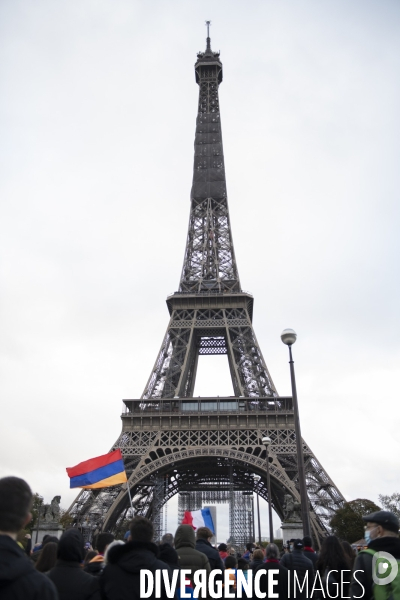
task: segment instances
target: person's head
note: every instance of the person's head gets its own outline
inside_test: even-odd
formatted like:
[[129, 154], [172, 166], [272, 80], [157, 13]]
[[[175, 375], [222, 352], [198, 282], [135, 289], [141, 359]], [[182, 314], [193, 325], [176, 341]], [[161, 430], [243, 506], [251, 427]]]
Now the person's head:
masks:
[[54, 542], [48, 542], [44, 545], [36, 564], [36, 569], [41, 572], [44, 573], [49, 571], [55, 566], [57, 558], [57, 550], [58, 544]]
[[390, 511], [378, 511], [362, 517], [365, 523], [365, 539], [367, 544], [372, 540], [382, 537], [392, 536], [393, 537], [397, 537], [399, 533], [399, 520], [397, 516]]
[[279, 549], [277, 545], [273, 543], [271, 543], [267, 545], [266, 550], [266, 558], [269, 559], [278, 559], [279, 557]]
[[195, 534], [192, 525], [182, 524], [178, 526], [178, 527], [175, 533], [175, 547], [177, 550], [183, 546], [187, 546], [195, 548]]
[[174, 545], [174, 536], [170, 533], [166, 533], [166, 535], [165, 533], [161, 539], [160, 544], [160, 545], [165, 544], [169, 544], [172, 548]]
[[295, 539], [293, 542], [293, 549], [296, 550], [300, 551], [304, 548], [303, 541], [300, 539]]
[[227, 545], [224, 543], [220, 543], [218, 547], [218, 551], [223, 552], [227, 552]]
[[228, 555], [233, 556], [237, 557], [236, 556], [236, 553], [237, 555], [235, 548], [233, 546], [229, 546], [228, 545], [227, 550]]
[[105, 564], [107, 564], [109, 560], [109, 554], [111, 549], [116, 546], [120, 545], [124, 545], [124, 542], [121, 540], [114, 540], [108, 545], [107, 546], [104, 555], [104, 560]]
[[83, 536], [79, 530], [75, 528], [70, 528], [63, 533], [58, 544], [57, 555], [58, 559], [68, 562], [82, 562], [85, 555]]
[[347, 557], [341, 544], [336, 536], [330, 535], [323, 540], [316, 566], [322, 572], [328, 567], [332, 570], [340, 570], [338, 571], [349, 569], [349, 562]]
[[175, 549], [171, 545], [167, 543], [159, 544], [159, 559], [164, 562], [168, 565], [175, 569], [179, 569], [178, 555]]
[[32, 493], [28, 484], [22, 479], [10, 476], [0, 479], [0, 531], [5, 534], [9, 534], [13, 537], [30, 522], [32, 516], [30, 512], [32, 500]]
[[259, 560], [263, 561], [264, 557], [263, 551], [261, 549], [257, 549], [255, 550], [254, 551], [252, 557], [254, 561]]
[[54, 543], [58, 546], [59, 540], [56, 536], [47, 535], [43, 537], [42, 544], [42, 548], [43, 548], [49, 543]]
[[250, 552], [252, 552], [255, 547], [253, 543], [247, 543], [246, 546], [246, 550]]
[[247, 571], [249, 566], [249, 562], [245, 559], [243, 558], [239, 558], [237, 561], [237, 568], [243, 571]]
[[205, 540], [210, 541], [213, 536], [213, 534], [211, 530], [207, 527], [201, 527], [197, 529], [196, 534], [196, 538]]
[[99, 554], [105, 555], [104, 554], [107, 548], [114, 540], [114, 535], [110, 533], [104, 532], [105, 533], [100, 533], [97, 538], [96, 548], [97, 548]]
[[130, 537], [132, 541], [138, 541], [148, 543], [152, 541], [154, 533], [153, 523], [148, 519], [142, 516], [135, 516], [132, 520], [130, 524]]
[[303, 541], [304, 548], [305, 547], [312, 547], [312, 541], [311, 537], [307, 536], [305, 536], [302, 541]]
[[225, 568], [228, 569], [233, 569], [237, 568], [237, 560], [235, 556], [233, 555], [229, 555], [225, 560]]
[[94, 557], [98, 555], [98, 552], [95, 550], [91, 550], [87, 551], [84, 561], [84, 563], [85, 565], [89, 563]]

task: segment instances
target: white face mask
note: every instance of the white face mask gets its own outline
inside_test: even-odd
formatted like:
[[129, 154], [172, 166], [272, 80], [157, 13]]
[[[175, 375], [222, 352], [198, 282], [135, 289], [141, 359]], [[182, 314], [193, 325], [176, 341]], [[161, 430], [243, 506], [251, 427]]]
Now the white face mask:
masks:
[[364, 538], [367, 544], [368, 545], [375, 538], [371, 536], [371, 531], [374, 531], [379, 526], [375, 526], [375, 527], [369, 530], [365, 530]]

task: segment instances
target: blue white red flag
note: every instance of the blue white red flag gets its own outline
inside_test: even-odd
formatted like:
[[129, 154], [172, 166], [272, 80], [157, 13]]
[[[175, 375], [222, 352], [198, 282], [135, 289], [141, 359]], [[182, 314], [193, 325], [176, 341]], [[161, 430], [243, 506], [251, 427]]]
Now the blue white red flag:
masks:
[[215, 529], [211, 513], [210, 508], [202, 508], [204, 509], [193, 511], [185, 511], [183, 520], [181, 524], [187, 524], [192, 526], [194, 530], [196, 530], [201, 527], [208, 527], [215, 535]]

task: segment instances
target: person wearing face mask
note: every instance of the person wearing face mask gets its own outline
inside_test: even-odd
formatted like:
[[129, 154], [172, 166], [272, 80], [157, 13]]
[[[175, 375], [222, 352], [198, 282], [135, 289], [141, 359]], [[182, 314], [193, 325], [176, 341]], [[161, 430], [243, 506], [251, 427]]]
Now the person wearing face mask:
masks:
[[350, 587], [350, 599], [369, 600], [374, 597], [373, 590], [373, 554], [376, 552], [385, 552], [391, 554], [395, 559], [400, 560], [399, 520], [395, 514], [389, 511], [378, 511], [362, 517], [365, 523], [366, 521], [364, 538], [368, 546], [367, 550], [359, 552], [354, 564], [352, 581]]

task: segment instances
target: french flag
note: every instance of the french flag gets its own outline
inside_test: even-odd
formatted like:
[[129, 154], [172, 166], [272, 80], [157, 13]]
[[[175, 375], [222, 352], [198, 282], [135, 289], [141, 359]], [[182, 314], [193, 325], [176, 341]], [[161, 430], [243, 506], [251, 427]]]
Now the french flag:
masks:
[[187, 524], [192, 526], [194, 530], [196, 530], [201, 527], [208, 527], [215, 535], [215, 530], [210, 508], [202, 508], [204, 509], [193, 511], [185, 511], [183, 520], [181, 524]]

